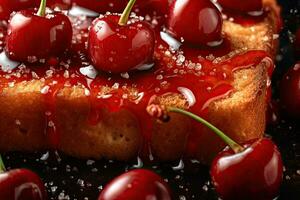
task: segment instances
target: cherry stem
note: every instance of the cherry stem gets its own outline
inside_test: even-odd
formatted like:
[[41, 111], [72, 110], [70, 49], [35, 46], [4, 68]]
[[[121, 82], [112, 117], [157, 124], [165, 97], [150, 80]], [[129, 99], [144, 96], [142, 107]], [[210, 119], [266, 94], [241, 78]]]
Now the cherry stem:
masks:
[[4, 163], [0, 154], [0, 173], [7, 171], [6, 170]]
[[119, 20], [118, 24], [122, 26], [126, 25], [128, 21], [129, 17], [129, 16], [134, 5], [136, 1], [137, 0], [130, 0], [127, 5], [122, 14]]
[[45, 0], [41, 0], [40, 6], [38, 11], [37, 14], [39, 16], [44, 17], [46, 13], [46, 7], [47, 1]]
[[207, 121], [200, 117], [188, 111], [181, 109], [173, 107], [169, 107], [168, 106], [167, 111], [171, 112], [178, 113], [185, 115], [203, 124], [213, 131], [216, 134], [227, 144], [229, 145], [232, 150], [236, 153], [240, 153], [240, 152], [244, 151], [244, 147], [243, 147], [237, 143], [229, 137], [219, 129]]

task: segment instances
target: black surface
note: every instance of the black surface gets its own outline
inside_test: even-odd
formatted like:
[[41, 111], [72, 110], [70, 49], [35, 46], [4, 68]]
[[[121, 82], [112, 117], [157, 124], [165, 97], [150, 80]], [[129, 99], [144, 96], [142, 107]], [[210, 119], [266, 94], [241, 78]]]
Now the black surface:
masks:
[[[4, 154], [4, 160], [8, 169], [24, 167], [29, 168], [37, 172], [43, 179], [47, 187], [50, 199], [89, 199], [96, 200], [100, 190], [109, 180], [127, 170], [133, 168], [138, 162], [124, 163], [109, 161], [92, 161], [80, 160], [69, 157], [53, 152], [48, 153], [44, 152], [31, 154], [15, 153]], [[300, 122], [289, 120], [281, 116], [280, 122], [269, 126], [266, 132], [270, 135], [279, 146], [282, 153], [285, 166], [285, 172], [284, 179], [279, 199], [289, 200], [296, 199], [300, 199]], [[171, 167], [178, 166], [179, 162], [175, 163], [152, 165], [154, 164], [144, 165], [145, 168], [149, 168], [157, 172], [168, 181], [172, 188], [175, 195], [175, 199], [185, 200], [194, 199], [218, 199], [216, 194], [209, 181], [208, 168], [192, 162], [185, 162], [185, 169], [175, 170]], [[276, 99], [278, 92], [278, 82], [286, 70], [296, 62], [292, 52], [293, 33], [300, 24], [300, 0], [280, 0], [283, 7], [283, 14], [285, 26], [281, 36], [281, 46], [273, 79], [274, 99]], [[43, 159], [48, 155], [48, 159]]]

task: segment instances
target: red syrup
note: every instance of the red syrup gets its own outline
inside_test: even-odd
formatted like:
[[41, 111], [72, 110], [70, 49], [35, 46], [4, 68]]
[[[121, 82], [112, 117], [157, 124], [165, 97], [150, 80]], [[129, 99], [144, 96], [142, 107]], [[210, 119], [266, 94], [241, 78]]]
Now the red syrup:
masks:
[[[185, 46], [175, 50], [160, 38], [160, 33], [158, 30], [156, 34], [157, 39], [155, 53], [155, 62], [152, 68], [144, 71], [136, 71], [119, 75], [113, 75], [102, 72], [96, 73], [90, 66], [86, 52], [88, 27], [92, 20], [82, 16], [80, 17], [71, 17], [74, 31], [73, 42], [71, 51], [67, 53], [57, 60], [54, 58], [45, 62], [48, 63], [40, 66], [27, 66], [27, 64], [23, 64], [9, 72], [0, 71], [0, 79], [1, 91], [5, 88], [17, 83], [34, 79], [44, 80], [44, 87], [49, 86], [45, 95], [45, 116], [48, 127], [46, 130], [50, 146], [55, 149], [59, 146], [60, 140], [60, 124], [65, 122], [57, 122], [56, 116], [57, 110], [57, 95], [63, 87], [68, 87], [79, 86], [83, 88], [86, 96], [90, 101], [91, 108], [86, 123], [91, 126], [100, 123], [103, 117], [103, 110], [107, 110], [110, 112], [116, 112], [125, 109], [133, 113], [140, 125], [140, 131], [143, 137], [143, 143], [141, 146], [140, 156], [147, 157], [151, 150], [151, 146], [152, 130], [154, 121], [146, 112], [146, 106], [156, 97], [173, 93], [181, 95], [187, 99], [189, 110], [205, 118], [207, 117], [207, 109], [210, 102], [217, 99], [225, 98], [234, 90], [232, 86], [233, 78], [233, 72], [240, 69], [257, 65], [268, 56], [266, 52], [262, 51], [235, 52], [225, 56], [232, 51], [229, 43], [225, 38], [222, 46], [211, 48], [196, 48]], [[203, 127], [195, 122], [188, 140], [185, 155], [189, 157], [193, 157], [197, 148], [201, 144], [202, 132]], [[87, 75], [82, 71], [86, 68], [90, 68], [91, 74]], [[161, 29], [156, 26], [156, 30]]]

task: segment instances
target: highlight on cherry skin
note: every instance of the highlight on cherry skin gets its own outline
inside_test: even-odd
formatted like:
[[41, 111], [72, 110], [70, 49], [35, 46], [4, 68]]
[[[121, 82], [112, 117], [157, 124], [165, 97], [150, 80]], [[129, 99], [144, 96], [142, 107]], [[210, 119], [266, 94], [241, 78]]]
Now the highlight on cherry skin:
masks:
[[47, 195], [45, 187], [38, 175], [31, 171], [26, 169], [16, 169], [9, 171], [5, 172], [5, 168], [1, 156], [0, 157], [0, 199], [7, 200], [47, 200]]
[[215, 188], [220, 197], [225, 200], [240, 199], [247, 200], [247, 199], [251, 200], [255, 199], [259, 200], [272, 199], [278, 197], [283, 174], [283, 165], [281, 155], [277, 147], [270, 139], [264, 138], [260, 138], [241, 145], [233, 140], [212, 124], [200, 117], [188, 111], [173, 107], [167, 107], [156, 105], [149, 105], [147, 108], [147, 112], [152, 116], [164, 122], [170, 120], [169, 113], [172, 112], [179, 113], [193, 119], [209, 128], [223, 140], [228, 146], [216, 156], [212, 163], [210, 171], [212, 181]]
[[98, 69], [106, 72], [117, 73], [127, 72], [135, 69], [145, 64], [150, 64], [152, 61], [154, 52], [155, 38], [154, 31], [150, 24], [137, 18], [129, 18], [130, 13], [135, 3], [135, 0], [130, 0], [121, 16], [116, 14], [107, 14], [98, 18], [94, 21], [89, 33], [88, 50], [90, 58], [94, 66]]
[[174, 36], [177, 40], [182, 41], [191, 45], [196, 46], [216, 46], [222, 43], [222, 26], [223, 22], [222, 18], [221, 13], [215, 5], [210, 1], [180, 0], [175, 0], [171, 3], [169, 12], [167, 28], [169, 33]]
[[10, 59], [27, 63], [34, 63], [38, 62], [43, 63], [51, 56], [58, 56], [62, 54], [70, 47], [72, 38], [72, 26], [68, 17], [62, 13], [46, 9], [46, 0], [42, 0], [38, 10], [34, 9], [21, 10], [13, 15], [8, 26], [8, 33], [6, 40], [5, 52]]
[[172, 200], [171, 191], [169, 187], [166, 183], [160, 176], [153, 172], [149, 170], [143, 169], [136, 169], [125, 173], [114, 179], [103, 189], [98, 199], [99, 200], [134, 200], [132, 199], [141, 200], [146, 200], [150, 199], [161, 200]]

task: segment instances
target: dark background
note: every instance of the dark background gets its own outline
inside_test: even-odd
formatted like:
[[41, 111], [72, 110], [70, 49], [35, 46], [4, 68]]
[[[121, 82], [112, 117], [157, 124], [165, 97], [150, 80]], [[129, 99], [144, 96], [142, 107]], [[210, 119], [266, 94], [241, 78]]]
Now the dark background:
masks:
[[[44, 152], [31, 154], [15, 153], [4, 154], [4, 160], [8, 169], [24, 167], [29, 168], [39, 173], [46, 184], [50, 199], [97, 199], [99, 192], [108, 181], [126, 170], [133, 168], [137, 161], [130, 163], [123, 163], [111, 161], [92, 161], [80, 160], [72, 158], [53, 152]], [[273, 123], [268, 126], [266, 133], [271, 136], [278, 145], [282, 153], [285, 166], [285, 170], [284, 179], [279, 199], [287, 200], [300, 199], [300, 123], [286, 118], [278, 113], [280, 119], [277, 123]], [[208, 168], [197, 163], [186, 161], [184, 169], [178, 170], [172, 169], [179, 164], [177, 163], [160, 164], [156, 165], [151, 164], [143, 166], [157, 172], [168, 181], [172, 188], [175, 195], [175, 199], [185, 200], [194, 199], [218, 199], [216, 194], [209, 181], [209, 177]], [[280, 37], [281, 41], [281, 45], [279, 53], [277, 57], [277, 67], [273, 76], [273, 101], [279, 104], [278, 97], [278, 84], [283, 75], [296, 61], [296, 59], [293, 54], [293, 47], [292, 43], [294, 39], [293, 34], [300, 25], [300, 0], [281, 0], [279, 1], [283, 8], [282, 12], [285, 25]]]

